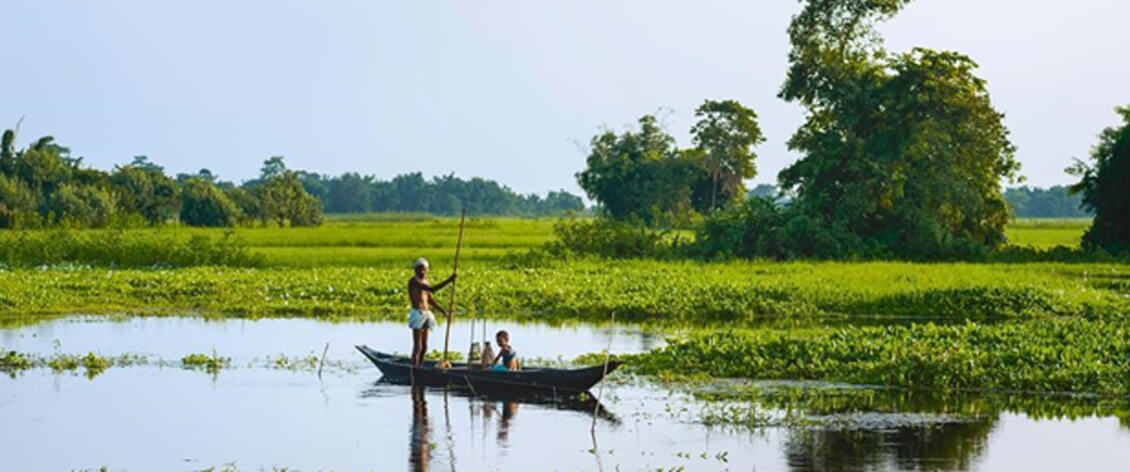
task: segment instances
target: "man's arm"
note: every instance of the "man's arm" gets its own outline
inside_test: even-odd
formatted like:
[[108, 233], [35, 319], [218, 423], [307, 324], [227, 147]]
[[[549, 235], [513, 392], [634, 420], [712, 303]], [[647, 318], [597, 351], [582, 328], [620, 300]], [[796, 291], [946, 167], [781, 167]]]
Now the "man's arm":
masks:
[[434, 286], [431, 286], [426, 289], [430, 292], [434, 292], [440, 290], [451, 283], [457, 278], [457, 274], [453, 274], [442, 282]]

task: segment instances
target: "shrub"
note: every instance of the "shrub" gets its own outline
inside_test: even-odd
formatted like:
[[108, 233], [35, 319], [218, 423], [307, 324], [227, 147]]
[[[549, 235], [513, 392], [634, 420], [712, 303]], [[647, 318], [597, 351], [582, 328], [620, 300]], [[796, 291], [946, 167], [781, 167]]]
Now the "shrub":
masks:
[[551, 253], [559, 255], [568, 253], [587, 254], [617, 258], [660, 257], [671, 253], [672, 245], [668, 243], [668, 232], [649, 229], [641, 224], [634, 224], [602, 217], [590, 219], [570, 218], [561, 220], [553, 226], [556, 240], [548, 244], [548, 249]]
[[237, 266], [260, 266], [263, 261], [262, 256], [250, 252], [246, 244], [231, 232], [214, 239], [204, 235], [194, 235], [190, 238], [178, 238], [174, 232], [149, 232], [110, 230], [100, 231], [83, 231], [63, 228], [49, 231], [0, 232], [0, 263], [15, 267], [28, 267], [69, 264], [118, 267], [141, 267], [164, 266], [180, 267], [206, 265]]

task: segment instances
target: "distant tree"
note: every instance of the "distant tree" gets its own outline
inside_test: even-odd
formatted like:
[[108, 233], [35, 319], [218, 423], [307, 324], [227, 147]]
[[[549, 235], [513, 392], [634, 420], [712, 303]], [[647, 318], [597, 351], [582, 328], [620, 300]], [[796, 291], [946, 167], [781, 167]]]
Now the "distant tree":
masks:
[[179, 212], [178, 189], [177, 182], [160, 172], [161, 167], [142, 159], [139, 165], [139, 159], [135, 158], [134, 162], [129, 165], [116, 167], [110, 176], [109, 181], [116, 193], [121, 209], [126, 212], [139, 213], [149, 224], [159, 224], [175, 216]]
[[199, 177], [189, 179], [185, 182], [181, 192], [182, 200], [180, 211], [180, 220], [187, 225], [211, 227], [228, 227], [236, 225], [240, 217], [240, 210], [224, 191], [220, 190], [216, 185]]
[[695, 212], [691, 202], [693, 185], [703, 174], [695, 158], [688, 159], [687, 154], [676, 148], [674, 139], [660, 128], [655, 116], [647, 115], [639, 119], [639, 129], [627, 131], [619, 135], [609, 130], [592, 138], [586, 169], [576, 175], [580, 185], [593, 200], [597, 201], [607, 215], [617, 219], [638, 219], [648, 224], [653, 224], [684, 220]]
[[182, 173], [178, 173], [176, 176], [176, 181], [183, 184], [194, 178], [199, 178], [210, 183], [217, 183], [217, 176], [208, 169], [206, 168], [201, 168], [196, 174]]
[[1115, 108], [1124, 121], [1123, 126], [1106, 128], [1100, 135], [1100, 142], [1091, 150], [1091, 164], [1078, 160], [1067, 171], [1080, 177], [1080, 181], [1071, 187], [1072, 192], [1081, 194], [1084, 207], [1095, 214], [1092, 225], [1083, 237], [1083, 246], [1089, 248], [1101, 248], [1114, 253], [1130, 253], [1130, 177], [1130, 106]]
[[0, 174], [10, 176], [14, 175], [14, 162], [16, 153], [15, 144], [15, 131], [7, 128], [0, 139]]
[[327, 195], [324, 200], [326, 210], [330, 212], [345, 213], [363, 213], [372, 211], [372, 176], [362, 176], [357, 173], [346, 173], [329, 180], [327, 187]]
[[317, 173], [299, 170], [295, 172], [299, 180], [302, 184], [307, 193], [315, 197], [323, 203], [323, 208], [329, 211], [326, 205], [330, 192], [330, 179], [326, 176]]
[[1014, 216], [1024, 218], [1065, 218], [1086, 217], [1090, 215], [1082, 207], [1082, 198], [1077, 194], [1072, 194], [1067, 186], [1053, 186], [1046, 189], [1026, 186], [1005, 189], [1004, 198], [1011, 208]]
[[259, 203], [260, 217], [264, 222], [269, 219], [274, 221], [278, 226], [312, 226], [320, 224], [322, 220], [322, 203], [307, 193], [294, 172], [285, 171], [267, 178], [264, 183], [256, 187], [252, 191]]
[[44, 137], [28, 148], [15, 154], [12, 164], [12, 175], [27, 184], [34, 191], [42, 195], [52, 194], [60, 185], [71, 182], [73, 168], [70, 162], [64, 159], [64, 155], [59, 152], [63, 148], [53, 145], [53, 137]]
[[62, 184], [49, 196], [48, 201], [50, 212], [58, 222], [74, 224], [80, 227], [93, 228], [105, 227], [110, 224], [116, 213], [116, 200], [113, 194], [106, 190], [92, 186], [68, 184]]
[[776, 185], [761, 183], [763, 184], [759, 184], [748, 192], [747, 197], [751, 198], [754, 197], [758, 197], [774, 199], [779, 195], [779, 189]]
[[698, 120], [691, 129], [693, 145], [701, 151], [702, 163], [709, 175], [710, 183], [709, 204], [708, 208], [699, 208], [700, 213], [708, 213], [743, 197], [744, 190], [743, 179], [753, 179], [756, 175], [754, 147], [765, 140], [758, 123], [756, 113], [735, 100], [712, 101], [708, 100], [696, 110], [695, 115]]
[[285, 164], [283, 156], [272, 156], [266, 160], [261, 168], [260, 179], [264, 181], [276, 176], [284, 174], [288, 169]]
[[38, 197], [33, 191], [20, 181], [0, 173], [0, 228], [8, 229], [40, 226], [40, 218], [37, 212], [38, 204]]
[[544, 212], [548, 214], [562, 214], [568, 212], [579, 212], [585, 210], [584, 201], [579, 197], [563, 190], [557, 191], [549, 191], [541, 206], [545, 208]]
[[248, 188], [232, 186], [225, 188], [217, 185], [238, 210], [236, 217], [240, 225], [251, 226], [257, 221], [265, 223], [267, 218], [264, 214], [259, 200]]
[[145, 171], [163, 175], [164, 171], [164, 168], [150, 161], [148, 157], [144, 155], [136, 155], [128, 166]]
[[434, 195], [431, 191], [427, 181], [423, 178], [422, 173], [417, 172], [399, 175], [393, 178], [391, 182], [398, 209], [394, 211], [415, 212], [427, 212], [430, 207], [431, 199]]

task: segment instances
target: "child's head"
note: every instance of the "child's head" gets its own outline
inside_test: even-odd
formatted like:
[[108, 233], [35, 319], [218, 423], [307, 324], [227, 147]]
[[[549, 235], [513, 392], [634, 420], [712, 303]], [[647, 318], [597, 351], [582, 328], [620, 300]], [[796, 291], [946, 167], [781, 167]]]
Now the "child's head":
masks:
[[505, 330], [501, 330], [496, 333], [496, 341], [500, 346], [504, 346], [509, 344], [509, 333]]
[[416, 260], [413, 265], [415, 272], [418, 277], [423, 277], [427, 274], [429, 267], [429, 263], [425, 258], [421, 257]]

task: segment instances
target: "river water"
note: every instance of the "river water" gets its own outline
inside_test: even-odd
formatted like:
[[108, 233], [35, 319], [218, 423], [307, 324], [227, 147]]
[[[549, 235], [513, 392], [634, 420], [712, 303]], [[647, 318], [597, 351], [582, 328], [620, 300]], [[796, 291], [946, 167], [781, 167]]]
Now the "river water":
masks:
[[[362, 343], [392, 351], [407, 351], [411, 339], [401, 323], [328, 323], [301, 319], [209, 320], [186, 317], [127, 318], [71, 317], [0, 331], [0, 348], [48, 356], [57, 353], [147, 356], [148, 364], [111, 368], [95, 376], [37, 368], [0, 377], [0, 471], [60, 471], [96, 469], [139, 471], [188, 471], [232, 466], [240, 470], [367, 471], [583, 471], [690, 470], [771, 471], [889, 470], [1125, 470], [1130, 461], [1130, 417], [1117, 400], [1028, 396], [988, 399], [974, 395], [943, 398], [909, 392], [881, 393], [863, 402], [841, 401], [869, 390], [856, 387], [798, 383], [788, 388], [821, 393], [806, 416], [819, 422], [758, 427], [706, 425], [703, 418], [714, 406], [676, 387], [623, 378], [607, 382], [592, 434], [594, 403], [530, 403], [470, 396], [462, 392], [386, 384], [351, 346]], [[488, 329], [508, 328], [516, 348], [525, 358], [566, 359], [611, 347], [614, 352], [639, 352], [660, 345], [663, 336], [634, 329], [491, 322]], [[172, 363], [188, 353], [212, 353], [232, 358], [232, 366], [214, 374], [181, 368]], [[320, 357], [326, 342], [330, 347], [322, 376], [313, 369], [273, 368], [268, 360], [280, 355]], [[459, 322], [452, 328], [452, 348], [467, 349], [470, 326]], [[786, 406], [766, 402], [768, 414], [779, 414]], [[431, 343], [442, 345], [442, 330]]]

